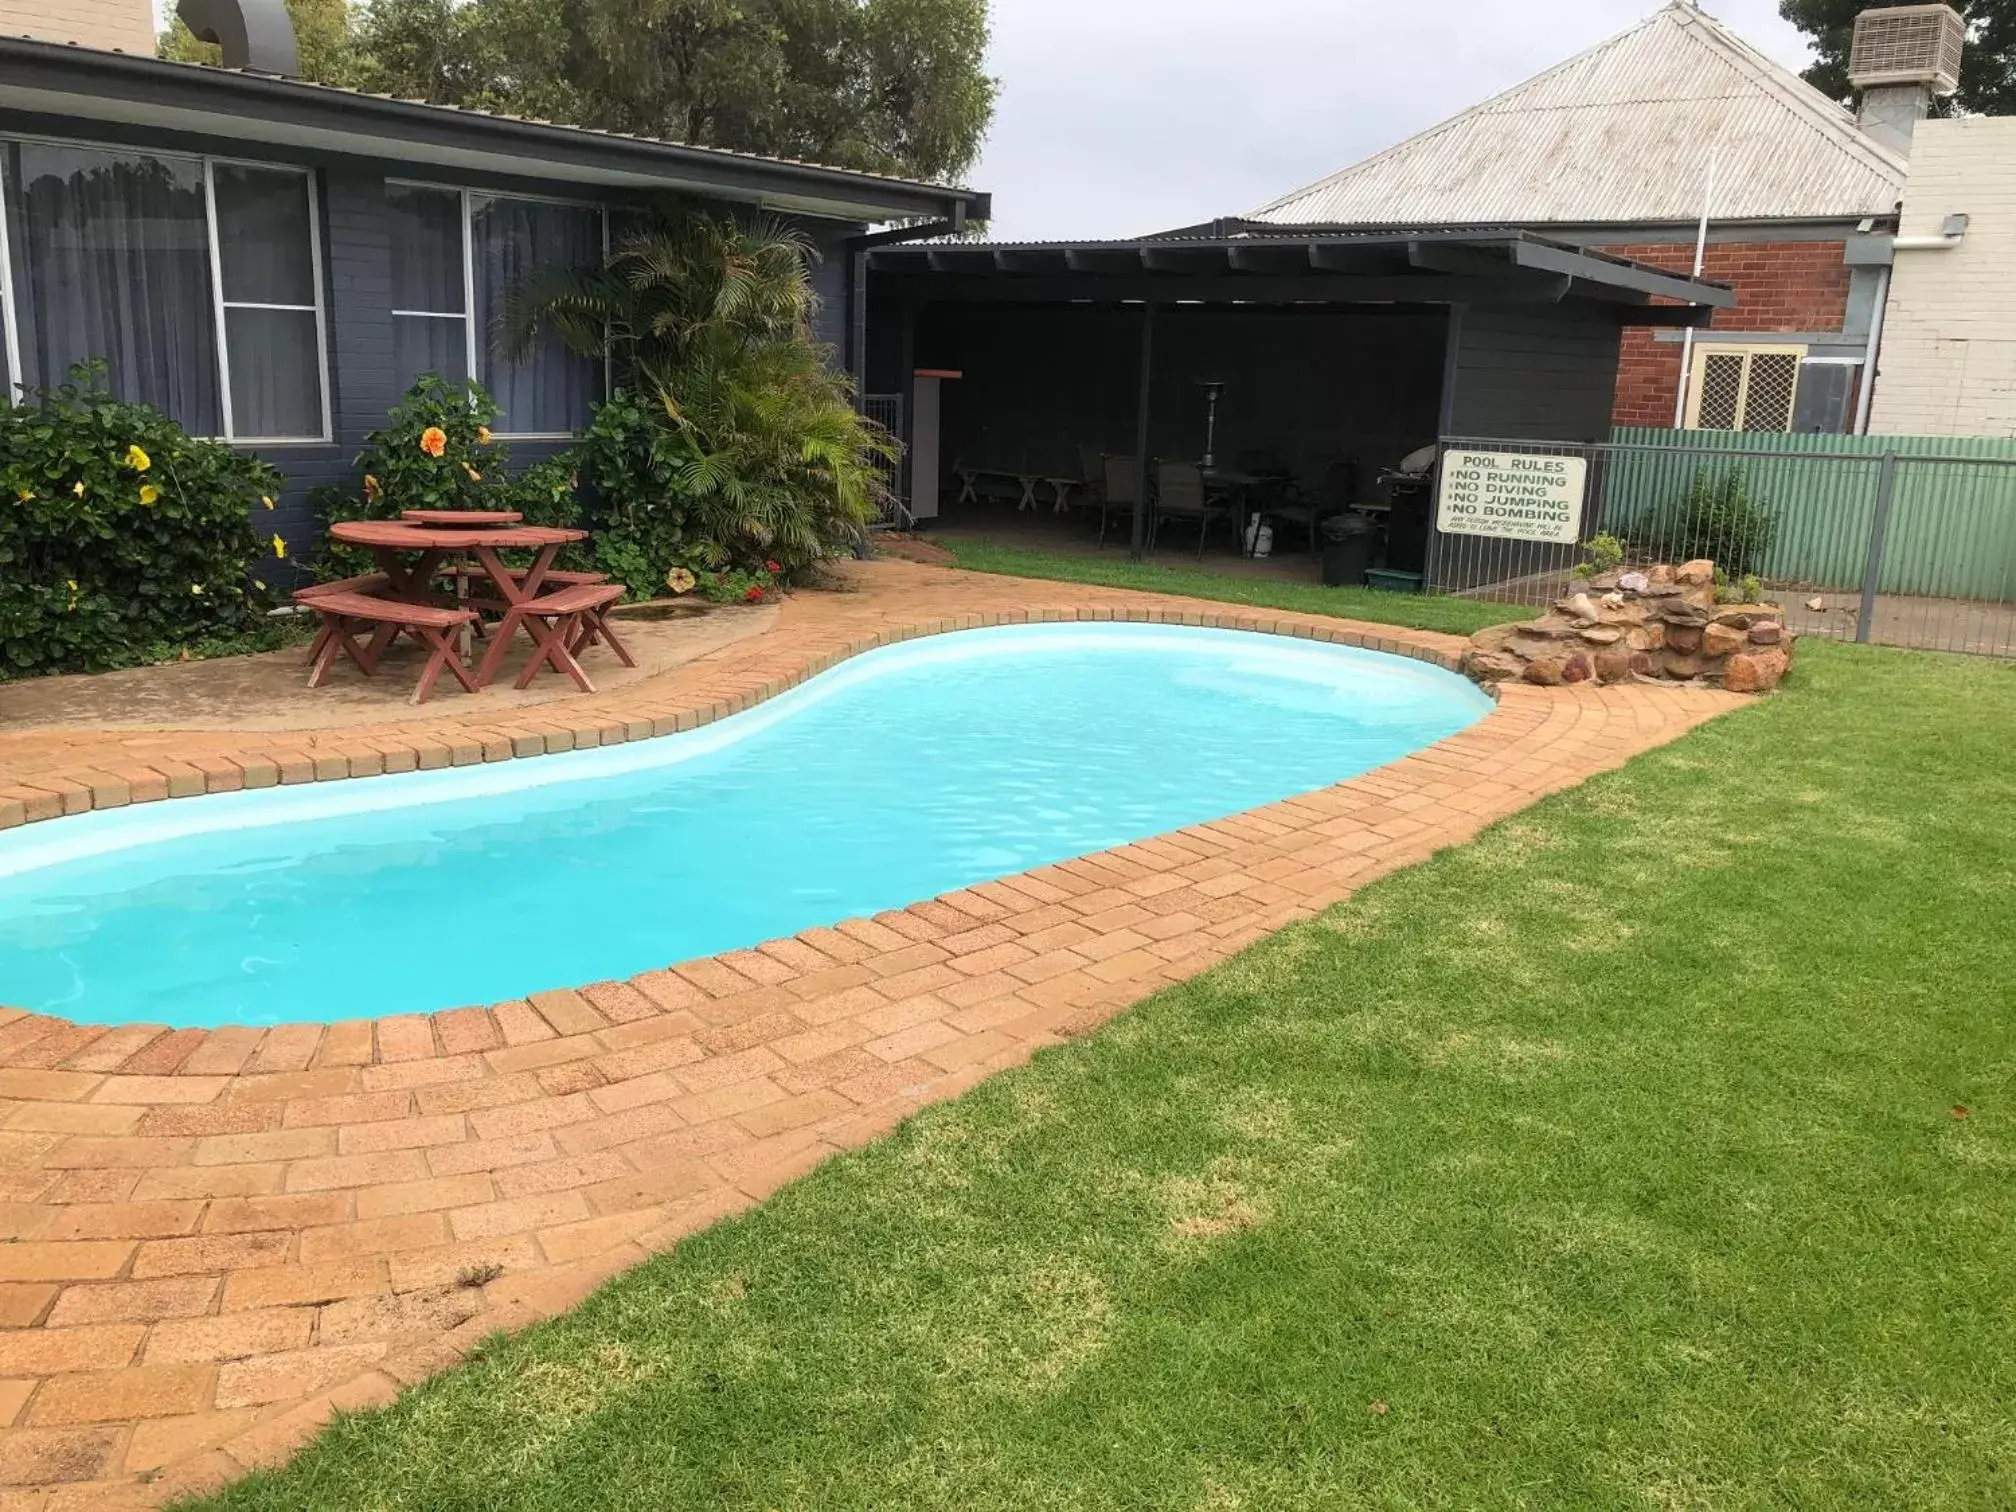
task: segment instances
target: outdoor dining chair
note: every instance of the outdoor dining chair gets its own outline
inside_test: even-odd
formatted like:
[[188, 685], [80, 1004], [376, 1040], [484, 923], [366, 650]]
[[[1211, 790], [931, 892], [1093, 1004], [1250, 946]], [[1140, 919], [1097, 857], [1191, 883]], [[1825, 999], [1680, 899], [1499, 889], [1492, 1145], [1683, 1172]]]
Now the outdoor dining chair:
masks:
[[1198, 531], [1197, 554], [1200, 560], [1210, 525], [1223, 520], [1230, 530], [1233, 513], [1229, 503], [1208, 495], [1200, 468], [1194, 463], [1159, 461], [1155, 470], [1156, 487], [1148, 544], [1152, 552], [1163, 522], [1172, 519], [1194, 524]]
[[1097, 506], [1100, 518], [1098, 544], [1102, 545], [1110, 516], [1115, 514], [1131, 517], [1135, 507], [1137, 478], [1137, 461], [1135, 457], [1107, 455], [1101, 459], [1104, 485], [1098, 492]]

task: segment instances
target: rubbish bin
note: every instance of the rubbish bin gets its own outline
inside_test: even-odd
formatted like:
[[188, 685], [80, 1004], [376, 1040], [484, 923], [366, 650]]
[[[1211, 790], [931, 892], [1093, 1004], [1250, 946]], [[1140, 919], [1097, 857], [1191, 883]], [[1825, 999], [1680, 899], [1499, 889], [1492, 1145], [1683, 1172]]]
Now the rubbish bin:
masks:
[[1355, 586], [1364, 584], [1372, 553], [1374, 524], [1367, 516], [1353, 511], [1327, 517], [1319, 527], [1322, 538], [1321, 557], [1321, 581], [1326, 586]]

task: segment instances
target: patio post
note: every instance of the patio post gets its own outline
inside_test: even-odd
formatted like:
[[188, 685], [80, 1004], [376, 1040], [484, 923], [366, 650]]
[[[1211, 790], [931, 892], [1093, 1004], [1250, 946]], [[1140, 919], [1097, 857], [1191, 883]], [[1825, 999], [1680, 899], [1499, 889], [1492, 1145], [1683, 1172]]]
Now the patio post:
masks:
[[1145, 555], [1146, 501], [1149, 483], [1150, 466], [1148, 453], [1155, 307], [1152, 301], [1144, 303], [1140, 339], [1134, 489], [1131, 542], [1131, 558], [1141, 560]]

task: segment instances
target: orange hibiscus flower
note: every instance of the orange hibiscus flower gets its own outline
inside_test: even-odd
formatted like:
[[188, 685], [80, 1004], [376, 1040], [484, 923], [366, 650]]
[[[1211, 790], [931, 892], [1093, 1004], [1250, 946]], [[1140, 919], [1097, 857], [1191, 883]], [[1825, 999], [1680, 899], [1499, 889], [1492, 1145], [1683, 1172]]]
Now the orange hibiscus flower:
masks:
[[448, 439], [446, 432], [440, 426], [430, 426], [423, 431], [419, 443], [421, 450], [428, 455], [437, 458], [441, 457], [446, 450]]

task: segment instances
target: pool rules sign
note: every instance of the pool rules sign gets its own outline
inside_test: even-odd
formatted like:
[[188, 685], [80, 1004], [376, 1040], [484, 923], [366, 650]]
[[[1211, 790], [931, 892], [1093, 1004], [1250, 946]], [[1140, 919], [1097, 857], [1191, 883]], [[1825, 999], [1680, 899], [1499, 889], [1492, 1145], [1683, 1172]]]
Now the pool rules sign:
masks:
[[1586, 459], [1577, 456], [1479, 451], [1449, 447], [1442, 455], [1437, 492], [1437, 527], [1445, 533], [1572, 545], [1579, 537], [1586, 481]]

